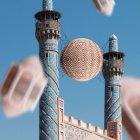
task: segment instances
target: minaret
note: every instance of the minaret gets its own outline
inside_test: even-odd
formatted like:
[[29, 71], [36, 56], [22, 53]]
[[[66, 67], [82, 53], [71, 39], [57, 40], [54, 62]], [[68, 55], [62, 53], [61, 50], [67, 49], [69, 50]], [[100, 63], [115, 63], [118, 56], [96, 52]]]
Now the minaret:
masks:
[[121, 103], [121, 97], [120, 93], [121, 83], [121, 78], [123, 74], [124, 62], [124, 53], [118, 51], [118, 40], [116, 36], [114, 35], [112, 35], [109, 39], [109, 52], [108, 52], [103, 55], [104, 59], [103, 68], [103, 73], [105, 80], [105, 129], [109, 130], [108, 131], [108, 136], [109, 136], [118, 140], [121, 140], [122, 138], [122, 122]]
[[53, 1], [51, 0], [43, 0], [42, 3], [42, 11], [39, 12], [35, 14], [36, 24], [36, 37], [39, 43], [39, 54], [40, 60], [41, 60], [45, 75], [48, 80], [48, 85], [46, 85], [44, 92], [40, 100], [40, 140], [58, 140], [58, 131], [59, 133], [58, 127], [59, 123], [58, 116], [58, 107], [59, 87], [59, 81], [58, 60], [58, 42], [60, 38], [60, 26], [59, 19], [61, 18], [61, 14], [58, 12], [53, 10]]

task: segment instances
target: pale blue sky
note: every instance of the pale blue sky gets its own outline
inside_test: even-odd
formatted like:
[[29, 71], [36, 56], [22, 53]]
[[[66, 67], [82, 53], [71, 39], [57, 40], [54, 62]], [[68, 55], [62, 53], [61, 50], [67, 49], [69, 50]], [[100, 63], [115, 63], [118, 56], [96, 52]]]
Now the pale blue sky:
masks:
[[[139, 16], [140, 10], [140, 0], [117, 0], [115, 10], [113, 16], [109, 17], [105, 17], [97, 12], [91, 0], [56, 0], [54, 8], [61, 12], [63, 17], [61, 20], [63, 34], [62, 35], [65, 40], [64, 33], [70, 41], [76, 38], [83, 37], [91, 39], [97, 43], [101, 48], [107, 47], [107, 42], [110, 35], [114, 33], [118, 36], [119, 40], [119, 49], [125, 52], [126, 55], [125, 60], [125, 74], [140, 77], [140, 67], [139, 63], [140, 55], [140, 49], [139, 45], [140, 41], [140, 20]], [[1, 82], [8, 68], [12, 62], [17, 62], [22, 59], [33, 54], [38, 55], [38, 44], [35, 38], [34, 31], [35, 33], [34, 20], [33, 15], [41, 9], [41, 0], [35, 0], [37, 1], [29, 0], [13, 0], [9, 1], [1, 0], [0, 5], [0, 64], [0, 82]], [[69, 78], [65, 75], [60, 81], [60, 93], [61, 97], [65, 100], [65, 114], [74, 116], [75, 118], [84, 120], [85, 122], [89, 122], [93, 124], [93, 125], [97, 125], [103, 128], [104, 100], [104, 86], [102, 80], [104, 79], [99, 80], [99, 77], [87, 82], [83, 83], [77, 82]], [[6, 119], [0, 105], [0, 140], [38, 140], [38, 107], [33, 114], [28, 113], [18, 118], [10, 120]], [[61, 40], [61, 44], [59, 48], [63, 47], [67, 43]], [[124, 135], [123, 140], [129, 139]]]

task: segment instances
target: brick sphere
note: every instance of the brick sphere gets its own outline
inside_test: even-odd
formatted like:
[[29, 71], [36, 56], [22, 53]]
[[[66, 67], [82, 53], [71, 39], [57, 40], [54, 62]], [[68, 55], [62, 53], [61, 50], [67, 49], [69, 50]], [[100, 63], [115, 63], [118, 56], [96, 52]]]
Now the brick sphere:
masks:
[[70, 77], [75, 80], [80, 81], [87, 81], [95, 77], [99, 72], [102, 66], [103, 61], [103, 57], [102, 53], [100, 49], [96, 43], [88, 39], [82, 38], [80, 38], [72, 41], [65, 47], [64, 48], [61, 55], [61, 65], [65, 73]]

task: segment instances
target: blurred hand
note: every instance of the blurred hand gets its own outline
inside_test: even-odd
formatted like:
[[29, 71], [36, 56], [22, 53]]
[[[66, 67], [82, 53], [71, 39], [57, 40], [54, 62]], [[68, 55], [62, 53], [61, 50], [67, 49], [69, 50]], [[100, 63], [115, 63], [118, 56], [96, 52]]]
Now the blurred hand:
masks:
[[121, 92], [122, 96], [122, 105], [123, 109], [122, 113], [123, 117], [123, 124], [125, 128], [132, 140], [140, 140], [140, 80], [135, 78], [130, 77], [126, 77], [122, 79], [122, 88]]
[[2, 98], [2, 103], [4, 112], [7, 117], [15, 117], [20, 115], [29, 111], [33, 111], [35, 108], [37, 104], [47, 82], [44, 76], [40, 62], [38, 58], [36, 57], [30, 57], [22, 61], [18, 64], [15, 64], [11, 66], [2, 86], [1, 90]]
[[93, 0], [93, 1], [95, 5], [97, 10], [107, 16], [111, 16], [113, 12], [115, 4], [115, 1], [113, 0]]

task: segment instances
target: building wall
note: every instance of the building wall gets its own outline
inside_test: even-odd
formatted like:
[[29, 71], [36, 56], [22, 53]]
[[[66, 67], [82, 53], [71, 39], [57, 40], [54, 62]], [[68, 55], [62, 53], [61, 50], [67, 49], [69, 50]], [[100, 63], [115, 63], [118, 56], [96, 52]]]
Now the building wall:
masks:
[[107, 136], [107, 131], [105, 130], [100, 129], [99, 127], [95, 127], [90, 124], [86, 123], [82, 122], [84, 121], [74, 119], [73, 117], [69, 117], [65, 116], [65, 120], [64, 118], [65, 124], [64, 122], [65, 126], [65, 140], [115, 140]]

